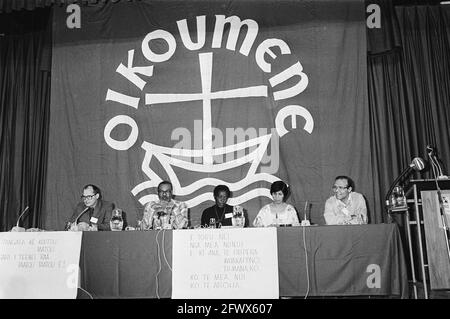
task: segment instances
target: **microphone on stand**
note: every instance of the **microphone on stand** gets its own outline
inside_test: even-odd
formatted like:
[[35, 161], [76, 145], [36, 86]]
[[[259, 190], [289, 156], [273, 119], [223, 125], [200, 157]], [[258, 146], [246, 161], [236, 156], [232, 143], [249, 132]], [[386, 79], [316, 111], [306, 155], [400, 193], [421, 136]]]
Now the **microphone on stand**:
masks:
[[425, 167], [425, 162], [422, 158], [418, 157], [415, 157], [409, 165], [396, 179], [391, 185], [389, 191], [387, 192], [385, 200], [386, 200], [386, 204], [389, 205], [389, 198], [394, 188], [400, 180], [410, 173], [414, 170], [419, 171], [423, 170]]
[[425, 162], [422, 158], [418, 157], [415, 157], [417, 158], [414, 158], [409, 166], [411, 168], [417, 171], [420, 171], [424, 169], [425, 167]]

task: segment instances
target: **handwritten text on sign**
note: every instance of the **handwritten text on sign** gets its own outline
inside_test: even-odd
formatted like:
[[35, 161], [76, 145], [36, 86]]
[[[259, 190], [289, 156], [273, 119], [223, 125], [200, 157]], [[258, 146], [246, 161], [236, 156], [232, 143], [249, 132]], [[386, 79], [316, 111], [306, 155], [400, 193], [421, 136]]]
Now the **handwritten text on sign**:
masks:
[[237, 228], [235, 229], [210, 229], [182, 230], [173, 232], [173, 264], [172, 287], [172, 298], [187, 298], [196, 299], [200, 298], [217, 299], [231, 298], [235, 299], [244, 298], [278, 298], [279, 291], [278, 279], [277, 237], [275, 228], [253, 228], [247, 229]]
[[75, 298], [77, 293], [80, 250], [82, 232], [6, 232], [0, 234], [0, 298], [30, 298]]

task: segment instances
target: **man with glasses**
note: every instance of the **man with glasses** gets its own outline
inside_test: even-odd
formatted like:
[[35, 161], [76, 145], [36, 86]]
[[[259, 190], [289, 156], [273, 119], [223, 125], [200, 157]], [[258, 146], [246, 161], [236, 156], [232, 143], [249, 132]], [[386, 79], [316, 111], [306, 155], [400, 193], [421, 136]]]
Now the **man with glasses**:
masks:
[[88, 231], [97, 230], [101, 231], [110, 230], [110, 219], [115, 205], [113, 203], [103, 200], [100, 189], [96, 186], [92, 184], [89, 184], [83, 187], [83, 192], [81, 196], [81, 202], [79, 202], [75, 208], [68, 225], [69, 230], [78, 231]]
[[367, 224], [367, 211], [365, 199], [360, 193], [353, 192], [354, 186], [353, 180], [347, 176], [336, 176], [333, 188], [334, 195], [327, 200], [325, 204], [325, 208], [324, 217], [327, 225], [337, 225], [360, 224]]
[[145, 205], [142, 223], [142, 227], [144, 230], [155, 229], [179, 229], [186, 228], [188, 224], [188, 206], [183, 202], [177, 201], [173, 199], [173, 188], [171, 182], [167, 181], [163, 181], [158, 186], [158, 200], [154, 201], [151, 201]]

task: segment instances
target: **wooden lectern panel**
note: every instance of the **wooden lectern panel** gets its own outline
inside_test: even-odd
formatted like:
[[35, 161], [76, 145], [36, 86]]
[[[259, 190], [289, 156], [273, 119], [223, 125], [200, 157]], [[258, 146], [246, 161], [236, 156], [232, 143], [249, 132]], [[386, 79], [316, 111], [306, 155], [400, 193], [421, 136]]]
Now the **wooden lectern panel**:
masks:
[[[422, 206], [423, 212], [423, 216], [429, 271], [431, 289], [450, 289], [450, 261], [448, 249], [447, 249], [445, 232], [442, 221], [437, 193], [437, 191], [421, 191]], [[448, 200], [450, 197], [450, 190], [443, 190], [441, 193], [444, 200]], [[445, 214], [446, 216], [447, 223], [450, 223], [450, 213], [447, 208], [446, 210], [449, 214]]]

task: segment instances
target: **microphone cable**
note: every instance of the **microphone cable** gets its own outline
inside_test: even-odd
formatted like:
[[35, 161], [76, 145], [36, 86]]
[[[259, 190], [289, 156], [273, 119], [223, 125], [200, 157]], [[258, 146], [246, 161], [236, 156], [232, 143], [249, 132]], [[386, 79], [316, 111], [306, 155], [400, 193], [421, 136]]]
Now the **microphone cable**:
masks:
[[86, 293], [90, 298], [91, 299], [93, 300], [94, 299], [92, 295], [86, 290], [81, 287], [78, 287], [78, 289], [79, 289]]
[[156, 287], [155, 286], [157, 299], [160, 299], [159, 292], [158, 276], [161, 271], [162, 267], [161, 263], [160, 248], [158, 240], [158, 236], [161, 231], [161, 228], [157, 233], [155, 237], [156, 242], [157, 246], [157, 252], [159, 269], [155, 275]]
[[164, 259], [167, 265], [171, 272], [173, 272], [171, 267], [166, 257], [165, 251], [164, 246], [165, 248], [165, 230], [166, 232], [165, 228], [163, 231], [162, 240], [162, 250]]
[[307, 290], [304, 299], [307, 299], [310, 289], [310, 283], [309, 272], [308, 257], [308, 253], [306, 247], [306, 227], [308, 226], [300, 226], [304, 229], [302, 230], [303, 236], [303, 241], [305, 256], [306, 275], [307, 277]]
[[[305, 257], [305, 262], [307, 285], [307, 290], [304, 299], [307, 299], [308, 296], [310, 291], [310, 284], [309, 271], [308, 258], [308, 254], [306, 246], [306, 228], [309, 226], [299, 226], [302, 227], [302, 232], [303, 242]], [[306, 212], [308, 205], [308, 201], [306, 201], [305, 204], [305, 210], [304, 214], [306, 218]], [[295, 201], [293, 201], [294, 203], [295, 206]]]
[[439, 170], [435, 162], [435, 158], [433, 157], [431, 153], [429, 155], [430, 161], [432, 165], [433, 178], [436, 179], [439, 174]]

